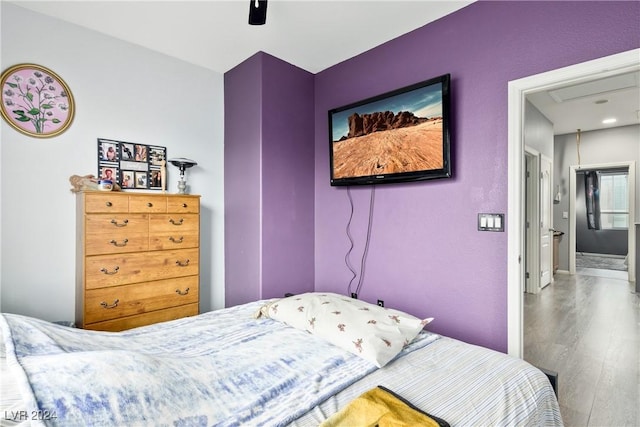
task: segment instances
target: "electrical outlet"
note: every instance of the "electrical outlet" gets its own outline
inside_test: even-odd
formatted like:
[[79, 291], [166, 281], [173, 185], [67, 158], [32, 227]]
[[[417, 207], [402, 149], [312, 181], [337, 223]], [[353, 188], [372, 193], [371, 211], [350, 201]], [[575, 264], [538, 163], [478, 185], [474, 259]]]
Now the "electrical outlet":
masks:
[[384, 301], [379, 299], [377, 301], [377, 305], [381, 307], [384, 307]]
[[351, 294], [351, 298], [357, 299], [357, 293], [353, 292]]

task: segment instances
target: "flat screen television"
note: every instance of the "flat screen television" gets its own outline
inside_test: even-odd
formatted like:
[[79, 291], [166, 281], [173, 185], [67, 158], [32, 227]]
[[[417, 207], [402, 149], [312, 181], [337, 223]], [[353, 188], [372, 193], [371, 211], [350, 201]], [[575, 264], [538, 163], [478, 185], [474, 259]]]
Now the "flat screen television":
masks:
[[392, 183], [451, 177], [450, 140], [450, 75], [447, 74], [328, 111], [330, 144], [330, 182], [332, 186]]

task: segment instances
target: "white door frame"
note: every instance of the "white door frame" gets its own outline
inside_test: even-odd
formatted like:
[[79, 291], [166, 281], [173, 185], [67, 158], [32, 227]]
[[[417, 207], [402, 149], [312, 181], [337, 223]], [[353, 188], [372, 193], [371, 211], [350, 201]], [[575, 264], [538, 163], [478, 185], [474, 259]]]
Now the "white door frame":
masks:
[[636, 268], [635, 261], [635, 229], [633, 225], [635, 221], [635, 203], [636, 161], [619, 162], [583, 165], [574, 165], [570, 166], [569, 181], [570, 181], [569, 218], [569, 274], [575, 274], [576, 270], [576, 209], [575, 205], [576, 195], [576, 173], [581, 170], [587, 170], [617, 168], [628, 167], [628, 192], [629, 214], [628, 243], [628, 280], [634, 282], [636, 279], [635, 272]]
[[543, 73], [508, 82], [508, 184], [507, 237], [508, 241], [507, 260], [507, 322], [508, 354], [522, 358], [523, 354], [523, 295], [524, 275], [522, 262], [524, 235], [523, 164], [524, 160], [523, 131], [525, 100], [527, 94], [615, 75], [640, 69], [640, 48]]

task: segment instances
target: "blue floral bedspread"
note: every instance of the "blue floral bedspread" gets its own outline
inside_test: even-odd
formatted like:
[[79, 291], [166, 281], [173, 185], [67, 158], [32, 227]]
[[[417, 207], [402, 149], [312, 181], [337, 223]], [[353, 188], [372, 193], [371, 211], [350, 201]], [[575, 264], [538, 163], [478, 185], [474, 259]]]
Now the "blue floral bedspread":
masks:
[[[9, 366], [18, 375], [29, 414], [35, 414], [32, 424], [75, 426], [84, 425], [153, 425], [196, 426], [283, 425], [288, 424], [324, 400], [377, 368], [373, 364], [306, 333], [269, 319], [254, 319], [253, 314], [263, 302], [257, 302], [191, 317], [116, 333], [90, 331], [71, 328], [28, 317], [9, 314], [0, 315]], [[424, 331], [404, 352], [423, 347], [439, 337]]]

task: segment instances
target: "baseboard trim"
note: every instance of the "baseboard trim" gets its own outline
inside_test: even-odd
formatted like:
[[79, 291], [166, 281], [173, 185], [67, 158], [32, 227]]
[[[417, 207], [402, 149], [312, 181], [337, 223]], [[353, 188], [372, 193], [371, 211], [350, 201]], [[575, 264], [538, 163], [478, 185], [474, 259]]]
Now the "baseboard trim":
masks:
[[626, 258], [626, 255], [610, 254], [595, 253], [581, 252], [576, 252], [576, 256], [584, 255], [589, 256], [593, 256], [606, 257], [613, 258], [622, 259]]

